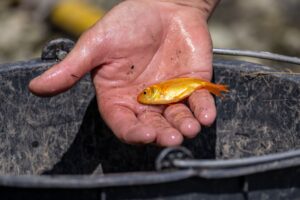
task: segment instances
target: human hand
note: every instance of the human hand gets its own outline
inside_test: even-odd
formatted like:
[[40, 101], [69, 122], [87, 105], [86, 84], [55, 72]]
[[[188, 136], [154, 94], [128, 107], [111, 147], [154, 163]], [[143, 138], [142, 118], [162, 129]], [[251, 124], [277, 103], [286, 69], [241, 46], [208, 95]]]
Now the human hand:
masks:
[[213, 97], [205, 90], [196, 91], [188, 98], [187, 103], [179, 103], [166, 106], [154, 106], [138, 104], [136, 97], [147, 86], [157, 82], [176, 77], [196, 77], [210, 80], [212, 75], [212, 51], [211, 40], [207, 25], [207, 20], [218, 0], [211, 1], [211, 6], [205, 1], [196, 0], [197, 6], [190, 1], [185, 5], [179, 1], [165, 0], [129, 0], [123, 2], [114, 8], [101, 20], [83, 34], [73, 49], [63, 61], [57, 64], [40, 76], [31, 81], [29, 87], [32, 92], [38, 95], [51, 96], [65, 91], [71, 87], [90, 70], [95, 88], [99, 110], [103, 118], [118, 138], [125, 142], [138, 144], [153, 143], [163, 146], [169, 146], [178, 145], [182, 142], [184, 137], [193, 138], [199, 133], [202, 125], [211, 125], [216, 118], [216, 110]]

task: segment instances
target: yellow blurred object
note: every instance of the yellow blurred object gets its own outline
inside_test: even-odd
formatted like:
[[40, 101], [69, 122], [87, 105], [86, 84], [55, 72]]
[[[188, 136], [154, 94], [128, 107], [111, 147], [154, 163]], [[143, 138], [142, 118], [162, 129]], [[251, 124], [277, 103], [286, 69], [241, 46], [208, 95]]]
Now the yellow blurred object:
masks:
[[82, 1], [76, 0], [64, 0], [62, 1], [58, 1], [54, 7], [52, 12], [50, 16], [51, 21], [60, 28], [76, 36], [78, 36], [91, 26], [104, 15], [105, 11], [99, 8], [96, 8]]

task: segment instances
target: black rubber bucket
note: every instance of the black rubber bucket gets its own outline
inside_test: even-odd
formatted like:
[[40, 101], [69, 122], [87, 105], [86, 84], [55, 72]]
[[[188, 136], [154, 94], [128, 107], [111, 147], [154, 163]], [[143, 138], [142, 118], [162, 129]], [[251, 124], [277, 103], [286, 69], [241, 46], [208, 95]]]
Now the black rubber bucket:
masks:
[[80, 199], [222, 199], [273, 199], [300, 199], [300, 150], [300, 119], [299, 115], [300, 109], [300, 74], [287, 72], [248, 62], [229, 60], [214, 60], [214, 81], [230, 85], [230, 93], [226, 94], [224, 99], [217, 99], [218, 118], [215, 124], [206, 128], [194, 139], [185, 141], [181, 147], [163, 149], [155, 146], [132, 146], [118, 141], [103, 121], [98, 112], [93, 87], [88, 76], [83, 79], [73, 88], [67, 92], [52, 98], [42, 98], [32, 95], [27, 88], [29, 81], [57, 61], [55, 55], [64, 55], [63, 49], [70, 47], [58, 46], [44, 51], [43, 58], [24, 62], [0, 65], [0, 193], [1, 199], [52, 199], [57, 198]]

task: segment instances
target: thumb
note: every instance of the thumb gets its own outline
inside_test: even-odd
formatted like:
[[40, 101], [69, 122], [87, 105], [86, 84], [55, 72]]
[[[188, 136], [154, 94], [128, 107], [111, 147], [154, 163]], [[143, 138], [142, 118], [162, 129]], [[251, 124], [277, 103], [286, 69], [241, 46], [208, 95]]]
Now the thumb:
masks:
[[72, 50], [66, 57], [63, 61], [53, 66], [41, 75], [33, 79], [29, 84], [29, 90], [33, 93], [40, 96], [52, 96], [60, 93], [65, 91], [69, 89], [87, 73], [97, 66], [101, 65], [101, 63], [105, 55], [106, 49], [108, 45], [104, 45], [105, 40], [105, 36], [100, 31], [96, 31], [92, 28], [83, 34], [78, 41], [75, 46]]

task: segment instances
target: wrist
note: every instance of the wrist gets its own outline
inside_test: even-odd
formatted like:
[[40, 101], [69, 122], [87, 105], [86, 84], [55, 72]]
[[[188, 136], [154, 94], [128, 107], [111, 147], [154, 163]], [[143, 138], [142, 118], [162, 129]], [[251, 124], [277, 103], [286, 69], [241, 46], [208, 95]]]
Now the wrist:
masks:
[[219, 0], [160, 0], [158, 1], [164, 2], [168, 2], [180, 5], [181, 6], [193, 7], [199, 9], [202, 15], [207, 19], [208, 19], [213, 12], [215, 8], [218, 4], [221, 1]]

